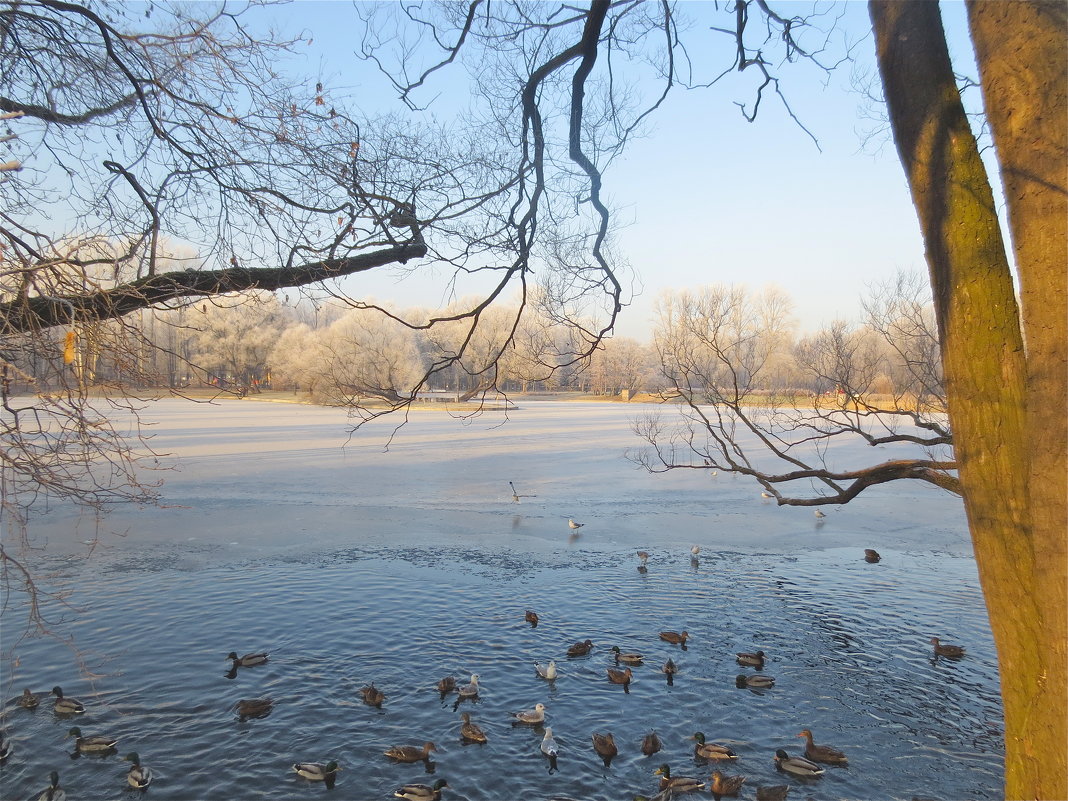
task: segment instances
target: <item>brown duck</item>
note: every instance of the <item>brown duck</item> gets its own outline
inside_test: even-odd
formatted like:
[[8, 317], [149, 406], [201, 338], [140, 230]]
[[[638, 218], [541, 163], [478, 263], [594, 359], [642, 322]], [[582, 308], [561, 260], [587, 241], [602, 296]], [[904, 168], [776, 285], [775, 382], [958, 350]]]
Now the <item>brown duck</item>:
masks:
[[646, 756], [650, 756], [658, 752], [662, 749], [662, 743], [655, 731], [646, 735], [643, 739], [641, 747], [642, 753]]
[[710, 788], [713, 795], [717, 800], [722, 796], [734, 796], [738, 795], [740, 789], [746, 780], [744, 776], [726, 776], [718, 771], [714, 771], [711, 777]]
[[589, 653], [593, 646], [592, 640], [586, 639], [587, 640], [574, 643], [567, 650], [567, 655], [572, 657], [585, 655]]
[[687, 631], [683, 631], [680, 633], [672, 631], [663, 631], [659, 633], [659, 638], [664, 641], [674, 644], [685, 645], [689, 635]]
[[817, 762], [822, 762], [828, 764], [848, 764], [848, 759], [842, 751], [826, 745], [818, 745], [814, 743], [813, 735], [810, 730], [804, 729], [797, 736], [806, 739], [805, 756], [810, 760]]
[[427, 741], [422, 748], [414, 746], [394, 746], [385, 751], [384, 755], [396, 761], [401, 762], [410, 763], [429, 760], [430, 752], [437, 749], [433, 742]]
[[465, 712], [461, 716], [462, 722], [460, 730], [461, 737], [464, 741], [478, 743], [485, 743], [489, 740], [480, 726], [471, 722], [470, 714]]
[[965, 648], [957, 645], [947, 644], [942, 644], [937, 637], [932, 637], [929, 642], [934, 645], [934, 650], [936, 655], [954, 658], [958, 658], [964, 656], [965, 652]]

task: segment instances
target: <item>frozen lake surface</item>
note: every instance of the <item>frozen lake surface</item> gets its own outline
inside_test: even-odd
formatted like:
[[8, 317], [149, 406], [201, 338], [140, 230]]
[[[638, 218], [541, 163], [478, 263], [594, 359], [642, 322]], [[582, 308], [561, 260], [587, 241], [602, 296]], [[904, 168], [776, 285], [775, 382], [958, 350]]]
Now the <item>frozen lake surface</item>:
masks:
[[[436, 411], [417, 411], [384, 451], [396, 422], [383, 421], [349, 439], [343, 411], [236, 400], [208, 406], [168, 400], [150, 407], [157, 451], [169, 455], [161, 509], [119, 508], [98, 528], [55, 508], [31, 529], [49, 547], [35, 556], [37, 567], [77, 590], [60, 631], [74, 635], [75, 650], [50, 637], [14, 642], [17, 608], [4, 619], [3, 697], [59, 685], [89, 706], [82, 730], [120, 735], [119, 756], [135, 749], [159, 776], [149, 793], [158, 798], [386, 798], [405, 781], [447, 779], [444, 799], [626, 799], [656, 792], [656, 766], [707, 780], [714, 766], [694, 760], [690, 736], [697, 730], [739, 752], [726, 772], [746, 775], [743, 799], [759, 784], [792, 784], [791, 799], [999, 798], [1001, 791], [1001, 720], [995, 657], [960, 500], [915, 481], [871, 489], [818, 524], [809, 508], [776, 507], [753, 482], [699, 470], [650, 475], [622, 458], [623, 450], [641, 446], [629, 427], [638, 405], [535, 402], [463, 423]], [[68, 727], [45, 700], [36, 712], [9, 708], [5, 724], [16, 751], [0, 769], [0, 798], [28, 797], [44, 788], [54, 767], [72, 798], [118, 797], [126, 764], [115, 757], [69, 759]], [[777, 773], [771, 758], [778, 747], [798, 752], [802, 728], [849, 753], [851, 763], [807, 784]], [[561, 750], [558, 771], [550, 773], [538, 749], [541, 732], [510, 726], [510, 713], [543, 702]], [[735, 688], [735, 650], [767, 651], [775, 688], [759, 693]], [[612, 645], [647, 654], [628, 693], [606, 681]], [[457, 710], [433, 689], [439, 677], [481, 675], [482, 696]], [[287, 773], [290, 762], [334, 759], [344, 766], [333, 792]], [[389, 745], [438, 743], [434, 766], [393, 764], [381, 754]], [[277, 703], [268, 718], [240, 722], [230, 707], [239, 699], [269, 696]], [[225, 678], [229, 650], [272, 652], [269, 664]], [[457, 719], [465, 707], [491, 736], [486, 746], [461, 746]], [[589, 745], [594, 731], [613, 731], [621, 752], [607, 769]], [[964, 660], [931, 660], [931, 635], [968, 646]], [[372, 681], [388, 694], [381, 710], [364, 705], [357, 690]], [[651, 728], [663, 738], [665, 751], [646, 759], [637, 746]], [[589, 637], [597, 646], [587, 658], [566, 659], [566, 646]], [[533, 661], [558, 663], [561, 676], [550, 684], [534, 675]], [[690, 632], [686, 651], [657, 639], [664, 628]], [[670, 655], [681, 668], [670, 688], [658, 669]], [[844, 449], [836, 460], [892, 458]], [[534, 630], [522, 620], [527, 607], [538, 611], [542, 621]], [[647, 574], [637, 571], [637, 549], [651, 552]], [[866, 546], [881, 551], [881, 564], [863, 562]], [[509, 480], [528, 498], [513, 504]], [[576, 535], [567, 526], [569, 516], [586, 524]], [[689, 561], [693, 544], [701, 545], [700, 563]]]

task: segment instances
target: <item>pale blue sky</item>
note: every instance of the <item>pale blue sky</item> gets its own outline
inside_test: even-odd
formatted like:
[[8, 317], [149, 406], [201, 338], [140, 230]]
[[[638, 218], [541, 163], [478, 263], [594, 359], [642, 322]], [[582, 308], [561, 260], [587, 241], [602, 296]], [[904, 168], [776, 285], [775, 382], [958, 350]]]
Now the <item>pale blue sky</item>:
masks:
[[[819, 141], [821, 150], [786, 116], [779, 101], [768, 96], [755, 123], [746, 122], [732, 100], [747, 100], [748, 76], [728, 78], [710, 91], [675, 92], [653, 119], [649, 135], [632, 143], [625, 157], [605, 174], [605, 193], [619, 211], [618, 220], [628, 223], [620, 238], [620, 250], [627, 256], [641, 290], [616, 327], [619, 334], [647, 339], [654, 296], [664, 288], [690, 288], [714, 282], [743, 283], [754, 289], [776, 284], [794, 299], [799, 326], [808, 330], [838, 318], [855, 319], [865, 287], [891, 278], [899, 269], [925, 271], [922, 243], [897, 153], [885, 132], [869, 138], [878, 123], [861, 117], [870, 105], [854, 86], [856, 72], [873, 74], [873, 47], [865, 2], [844, 3], [841, 27], [856, 44], [855, 63], [841, 66], [829, 80], [793, 64], [780, 71], [784, 88], [797, 115]], [[367, 113], [402, 108], [382, 76], [352, 53], [358, 42], [358, 22], [351, 3], [304, 0], [273, 11], [279, 28], [287, 34], [309, 31], [305, 68], [321, 71], [329, 86], [347, 88]], [[363, 293], [401, 305], [431, 305], [441, 300], [418, 275], [401, 281], [382, 273], [358, 278]], [[962, 2], [943, 2], [943, 14], [958, 72], [974, 75]], [[462, 91], [466, 74], [459, 68], [434, 77], [431, 91]], [[711, 3], [685, 3], [686, 12], [710, 13]], [[696, 29], [688, 41], [718, 41]], [[810, 4], [798, 3], [795, 13], [805, 13]]]

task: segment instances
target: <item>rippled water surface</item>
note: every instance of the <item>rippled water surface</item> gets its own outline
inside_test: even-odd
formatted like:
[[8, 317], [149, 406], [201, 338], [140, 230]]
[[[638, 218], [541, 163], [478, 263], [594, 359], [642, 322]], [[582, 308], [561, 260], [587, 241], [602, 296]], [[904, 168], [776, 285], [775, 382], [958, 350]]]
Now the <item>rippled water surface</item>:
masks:
[[[386, 798], [402, 782], [445, 778], [447, 799], [540, 799], [562, 794], [578, 799], [623, 799], [655, 790], [654, 768], [667, 761], [675, 774], [708, 777], [712, 766], [693, 762], [691, 735], [698, 729], [741, 755], [729, 770], [747, 776], [746, 798], [757, 784], [794, 783], [791, 797], [825, 799], [998, 798], [1001, 779], [1000, 713], [992, 648], [970, 559], [885, 552], [882, 564], [868, 565], [854, 551], [834, 550], [799, 556], [712, 553], [693, 566], [686, 554], [655, 554], [647, 573], [638, 572], [632, 553], [604, 553], [574, 546], [544, 557], [485, 549], [356, 549], [214, 569], [176, 570], [167, 548], [113, 562], [74, 565], [86, 611], [71, 628], [96, 678], [90, 683], [73, 668], [70, 650], [49, 638], [24, 642], [12, 686], [61, 684], [90, 708], [77, 722], [85, 732], [118, 735], [121, 755], [136, 749], [158, 775], [148, 794], [160, 798]], [[118, 797], [125, 765], [118, 757], [69, 759], [68, 720], [55, 717], [46, 700], [37, 711], [9, 710], [8, 725], [18, 753], [2, 768], [3, 798], [22, 798], [43, 787], [53, 766], [73, 799]], [[851, 763], [807, 784], [777, 774], [771, 758], [776, 748], [798, 749], [801, 728], [848, 752]], [[555, 774], [539, 753], [541, 730], [510, 725], [510, 713], [543, 702], [562, 754]], [[766, 650], [775, 688], [759, 692], [735, 688], [735, 650]], [[611, 644], [647, 655], [627, 693], [606, 680]], [[333, 759], [344, 766], [333, 792], [286, 772], [291, 761]], [[455, 695], [442, 700], [433, 686], [441, 676], [480, 674], [481, 698], [454, 711]], [[388, 746], [436, 742], [432, 777], [422, 765], [393, 765], [381, 754]], [[970, 647], [964, 660], [932, 660], [926, 638], [949, 628]], [[270, 663], [226, 678], [225, 653], [270, 650]], [[269, 717], [241, 722], [230, 708], [238, 699], [271, 696], [277, 703]], [[459, 713], [466, 710], [488, 731], [488, 745], [462, 745], [458, 736]], [[589, 743], [593, 731], [612, 731], [621, 752], [606, 770]], [[388, 695], [382, 709], [365, 706], [357, 690], [371, 680]], [[691, 642], [685, 651], [657, 639], [660, 629], [688, 630]], [[649, 759], [639, 752], [641, 737], [655, 728], [666, 748]], [[566, 646], [587, 636], [597, 645], [588, 657], [567, 659]], [[536, 677], [533, 662], [556, 659], [560, 675], [553, 683]], [[669, 656], [680, 666], [674, 685], [668, 686], [659, 668]], [[536, 629], [523, 620], [528, 607], [542, 616]]]

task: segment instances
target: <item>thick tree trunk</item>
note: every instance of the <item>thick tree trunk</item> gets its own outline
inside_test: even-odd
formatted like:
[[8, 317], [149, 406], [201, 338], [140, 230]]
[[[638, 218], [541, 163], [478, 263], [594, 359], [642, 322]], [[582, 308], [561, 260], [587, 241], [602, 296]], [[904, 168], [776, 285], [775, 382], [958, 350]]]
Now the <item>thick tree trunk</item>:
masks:
[[[1064, 721], [1067, 704], [1063, 664], [1066, 567], [1063, 554], [1065, 532], [1050, 529], [1051, 508], [1063, 502], [1065, 479], [1061, 444], [1061, 468], [1035, 485], [1031, 433], [1029, 372], [1008, 259], [998, 223], [992, 192], [955, 85], [937, 4], [920, 0], [871, 0], [870, 10], [876, 37], [878, 59], [894, 135], [920, 221], [935, 300], [956, 456], [978, 567], [998, 652], [1006, 727], [1006, 794], [1009, 799], [1066, 798]], [[1042, 265], [1064, 253], [1055, 233], [1018, 259], [1022, 284], [1043, 287]], [[1063, 338], [1065, 321], [1037, 308], [1027, 313]], [[1039, 366], [1050, 343], [1041, 337], [1028, 343], [1040, 374], [1049, 370]], [[1016, 54], [1015, 69], [1028, 70], [1042, 54]], [[1064, 417], [1064, 396], [1039, 400], [1048, 403]], [[1033, 184], [1027, 189], [1037, 195], [1056, 191], [1056, 186], [1039, 191]]]
[[[1026, 434], [1030, 460], [1028, 505], [1035, 556], [1036, 583], [1044, 588], [1043, 621], [1047, 640], [1041, 673], [1035, 678], [1035, 689], [1061, 713], [1050, 730], [1039, 721], [1022, 721], [1023, 732], [1058, 745], [1061, 759], [1046, 761], [1042, 748], [1027, 740], [1013, 756], [1027, 764], [1009, 766], [1009, 775], [1037, 775], [1041, 798], [1068, 798], [1064, 752], [1068, 749], [1068, 706], [1063, 689], [1068, 681], [1068, 585], [1065, 581], [1068, 539], [1068, 494], [1065, 490], [1068, 416], [1065, 410], [1068, 387], [1065, 326], [1068, 319], [1068, 109], [1068, 6], [1063, 2], [972, 2], [968, 4], [969, 23], [976, 51], [987, 114], [999, 158], [1020, 285], [1024, 341], [1027, 361]], [[1009, 794], [1015, 798], [1030, 788], [1009, 784]]]

